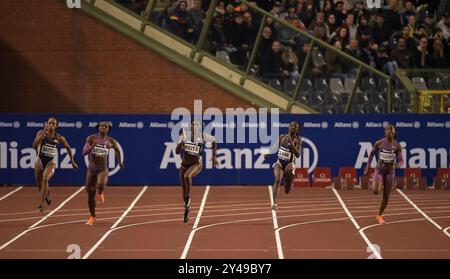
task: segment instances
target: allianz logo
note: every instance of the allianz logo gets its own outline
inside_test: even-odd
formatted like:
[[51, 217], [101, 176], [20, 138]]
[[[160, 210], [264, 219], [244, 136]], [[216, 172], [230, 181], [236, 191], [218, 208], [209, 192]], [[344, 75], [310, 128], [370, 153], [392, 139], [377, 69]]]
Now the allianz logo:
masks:
[[285, 128], [289, 127], [289, 123], [285, 123], [275, 122], [273, 123], [273, 127], [280, 127], [282, 128], [287, 127]]
[[137, 122], [120, 122], [118, 126], [120, 128], [133, 128], [142, 129], [144, 126], [143, 122], [139, 121]]
[[27, 122], [26, 127], [39, 128], [43, 128], [44, 126], [44, 122]]
[[241, 125], [241, 127], [255, 128], [262, 127], [260, 128], [264, 128], [266, 127], [266, 123], [265, 122], [257, 123], [247, 122], [243, 122]]
[[328, 127], [328, 122], [326, 121], [322, 121], [324, 122], [304, 122], [303, 125], [304, 128], [320, 128], [327, 129]]
[[75, 128], [79, 129], [83, 127], [83, 125], [81, 121], [71, 122], [66, 122], [62, 121], [58, 123], [58, 127], [67, 128]]
[[[89, 127], [91, 128], [96, 127], [96, 125], [100, 122], [89, 122], [88, 128]], [[113, 123], [109, 121], [108, 123], [112, 126], [114, 126], [111, 124]]]
[[358, 129], [359, 127], [359, 122], [357, 121], [353, 121], [355, 122], [335, 122], [334, 127], [337, 128], [349, 128]]
[[427, 123], [426, 127], [437, 128], [450, 128], [450, 121], [445, 121], [447, 122], [427, 122]]
[[421, 127], [421, 123], [419, 121], [416, 121], [412, 122], [396, 122], [395, 127], [404, 128], [419, 128]]
[[21, 124], [19, 121], [16, 121], [12, 122], [0, 122], [0, 128], [20, 128]]

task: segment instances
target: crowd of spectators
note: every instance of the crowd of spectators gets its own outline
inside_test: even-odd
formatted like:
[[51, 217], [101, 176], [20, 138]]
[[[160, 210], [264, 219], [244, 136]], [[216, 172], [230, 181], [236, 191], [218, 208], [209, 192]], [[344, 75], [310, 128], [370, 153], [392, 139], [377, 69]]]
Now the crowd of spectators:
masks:
[[[450, 68], [450, 1], [442, 0], [381, 0], [381, 8], [368, 8], [366, 0], [263, 0], [249, 2], [267, 11], [277, 18], [291, 24], [300, 30], [304, 31], [387, 74], [393, 76], [397, 68]], [[248, 62], [261, 22], [261, 15], [245, 4], [236, 0], [217, 1], [212, 22], [208, 32], [205, 48], [215, 55], [219, 52], [226, 55], [232, 64], [244, 67]], [[280, 79], [281, 83], [286, 78], [297, 80], [307, 53], [311, 46], [309, 40], [296, 31], [286, 27], [271, 18], [267, 18], [262, 31], [262, 38], [255, 60], [259, 75], [266, 79]], [[211, 0], [156, 0], [151, 17], [152, 22], [193, 44], [197, 44]], [[354, 76], [357, 71], [356, 65], [333, 52], [320, 47], [314, 47], [313, 62], [306, 74], [311, 77]], [[147, 0], [115, 0], [135, 9], [145, 9]]]

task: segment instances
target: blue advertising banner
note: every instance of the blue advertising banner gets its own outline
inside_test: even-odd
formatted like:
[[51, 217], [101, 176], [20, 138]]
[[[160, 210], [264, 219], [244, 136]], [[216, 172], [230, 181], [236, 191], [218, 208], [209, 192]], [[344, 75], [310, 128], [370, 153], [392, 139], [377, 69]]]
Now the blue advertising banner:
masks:
[[[171, 115], [91, 115], [67, 114], [55, 115], [33, 114], [0, 114], [0, 184], [15, 184], [28, 185], [34, 184], [34, 167], [36, 152], [31, 145], [38, 131], [42, 129], [49, 116], [56, 117], [59, 122], [58, 133], [65, 136], [71, 146], [80, 169], [76, 171], [72, 169], [65, 147], [60, 146], [57, 156], [57, 168], [50, 184], [55, 185], [84, 185], [88, 157], [83, 157], [81, 153], [87, 136], [96, 133], [95, 125], [100, 121], [110, 121], [113, 126], [110, 136], [117, 140], [124, 155], [125, 170], [120, 170], [112, 152], [109, 158], [109, 168], [110, 172], [109, 185], [178, 185], [178, 168], [180, 164], [180, 158], [175, 152], [176, 143], [171, 140], [171, 129], [179, 120], [171, 120]], [[267, 127], [280, 127], [280, 133], [286, 133], [289, 121], [297, 121], [301, 123], [301, 135], [303, 140], [301, 156], [296, 162], [296, 166], [308, 168], [310, 173], [316, 167], [331, 167], [333, 176], [337, 175], [338, 167], [356, 167], [360, 176], [366, 165], [369, 153], [375, 141], [384, 136], [383, 125], [388, 122], [395, 125], [397, 132], [397, 138], [403, 147], [403, 156], [406, 163], [401, 167], [421, 168], [430, 185], [438, 167], [449, 168], [450, 142], [450, 115], [412, 115], [279, 115], [279, 122], [273, 121], [254, 123], [250, 120], [243, 125], [247, 132], [256, 127], [262, 128], [259, 133]], [[228, 138], [230, 143], [218, 143], [218, 159], [221, 165], [219, 169], [214, 169], [210, 160], [212, 153], [210, 148], [206, 148], [203, 157], [204, 169], [194, 180], [195, 185], [263, 185], [272, 184], [273, 180], [272, 166], [276, 156], [264, 161], [262, 154], [271, 147], [269, 142], [260, 143], [258, 136], [255, 143], [249, 143], [251, 137], [246, 135], [246, 142], [237, 142], [236, 124], [228, 123], [214, 126], [222, 129], [223, 137]], [[396, 176], [403, 175], [403, 170], [397, 170]], [[206, 126], [210, 122], [205, 120]]]

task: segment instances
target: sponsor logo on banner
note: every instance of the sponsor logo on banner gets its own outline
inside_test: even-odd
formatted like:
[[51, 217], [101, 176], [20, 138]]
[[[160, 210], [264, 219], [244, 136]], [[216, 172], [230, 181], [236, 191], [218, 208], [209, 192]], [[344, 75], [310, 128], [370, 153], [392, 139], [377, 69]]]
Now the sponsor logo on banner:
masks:
[[384, 122], [383, 123], [373, 122], [366, 122], [365, 127], [368, 128], [380, 128], [385, 127]]
[[273, 127], [278, 128], [276, 127], [281, 128], [287, 128], [289, 127], [289, 123], [285, 123], [275, 122], [273, 123]]
[[58, 122], [58, 127], [65, 128], [73, 128], [77, 127], [77, 122], [69, 122], [62, 121]]
[[359, 123], [355, 121], [356, 122], [335, 122], [334, 127], [335, 128], [355, 128], [355, 125], [357, 129], [359, 127]]
[[[89, 122], [89, 127], [92, 127], [90, 128], [94, 127], [95, 128], [98, 123], [101, 123], [99, 122]], [[113, 126], [113, 125], [111, 121], [107, 121], [112, 128]], [[102, 120], [101, 122], [103, 122]]]
[[446, 127], [446, 123], [440, 122], [427, 122], [427, 123], [426, 127], [437, 128], [442, 128]]
[[321, 126], [323, 129], [327, 129], [328, 127], [328, 122], [327, 121], [323, 121], [321, 124]]
[[304, 122], [303, 125], [304, 128], [321, 128], [324, 126], [322, 126], [324, 122], [320, 123], [321, 122]]
[[[120, 165], [115, 156], [115, 150], [111, 148], [109, 151], [108, 160], [107, 158], [109, 172], [109, 176], [112, 176], [116, 174], [120, 169]], [[122, 155], [122, 162], [123, 162], [125, 158], [125, 154], [122, 147], [120, 143], [116, 140], [117, 145]], [[84, 156], [84, 161], [86, 165], [87, 168], [89, 164], [89, 155], [85, 155], [87, 156]]]
[[359, 128], [359, 122], [355, 121], [352, 123], [352, 128], [357, 129]]
[[385, 128], [389, 123], [390, 122], [385, 121], [382, 123], [382, 127]]
[[416, 122], [396, 122], [396, 123], [395, 127], [400, 128], [420, 128], [420, 122], [418, 121], [414, 121]]
[[142, 129], [144, 127], [144, 123], [140, 121], [136, 123], [136, 127], [139, 129]]
[[16, 121], [12, 122], [0, 122], [0, 128], [20, 128], [21, 125], [19, 121]]
[[45, 123], [43, 122], [27, 122], [26, 127], [33, 128], [43, 128]]
[[81, 121], [77, 121], [75, 124], [75, 126], [78, 130], [79, 129], [83, 127], [83, 125]]
[[142, 121], [141, 123], [140, 121], [135, 123], [133, 122], [120, 122], [118, 127], [121, 128], [133, 128], [142, 129], [144, 125]]
[[445, 126], [446, 128], [450, 128], [450, 121], [446, 121], [445, 124]]
[[[169, 128], [173, 127], [173, 122], [166, 123], [154, 122], [150, 122], [149, 127], [152, 128], [166, 128], [170, 127]], [[171, 127], [168, 126], [170, 125]]]

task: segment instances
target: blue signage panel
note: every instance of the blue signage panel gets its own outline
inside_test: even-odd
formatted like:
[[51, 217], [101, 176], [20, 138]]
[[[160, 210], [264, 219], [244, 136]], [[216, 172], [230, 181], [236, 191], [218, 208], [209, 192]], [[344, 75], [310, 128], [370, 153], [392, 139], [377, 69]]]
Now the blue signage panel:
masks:
[[[270, 148], [270, 143], [261, 141], [260, 133], [267, 133], [266, 127], [280, 127], [280, 133], [286, 133], [289, 121], [297, 121], [301, 123], [301, 135], [303, 139], [301, 156], [296, 162], [296, 166], [308, 168], [310, 173], [316, 167], [331, 167], [333, 176], [337, 175], [339, 167], [356, 167], [360, 176], [367, 162], [368, 156], [374, 142], [384, 136], [383, 125], [388, 122], [393, 124], [397, 131], [397, 139], [403, 147], [403, 156], [406, 163], [401, 167], [421, 168], [430, 185], [438, 167], [449, 167], [450, 141], [450, 115], [280, 115], [279, 122], [267, 123], [261, 120], [258, 124], [247, 118], [245, 123], [215, 123], [215, 134], [219, 129], [227, 143], [218, 143], [218, 158], [221, 164], [219, 169], [212, 169], [211, 148], [206, 148], [203, 157], [204, 169], [194, 180], [194, 184], [227, 185], [262, 185], [273, 184], [273, 165], [276, 155], [264, 162], [262, 153]], [[33, 114], [0, 114], [0, 184], [34, 184], [34, 166], [36, 151], [31, 147], [36, 134], [43, 126], [48, 117], [53, 116], [60, 120], [57, 132], [66, 137], [75, 155], [76, 160], [80, 167], [78, 171], [73, 170], [64, 147], [60, 146], [57, 157], [57, 168], [50, 184], [69, 185], [84, 185], [88, 157], [83, 157], [81, 153], [87, 136], [96, 133], [95, 125], [100, 121], [110, 121], [113, 126], [110, 136], [117, 140], [124, 155], [125, 170], [120, 170], [112, 152], [109, 159], [110, 185], [178, 185], [178, 168], [181, 160], [175, 153], [176, 143], [171, 140], [171, 129], [179, 120], [171, 120], [171, 115], [89, 115], [69, 114], [55, 115]], [[240, 127], [247, 133], [244, 142], [237, 141]], [[249, 131], [257, 132], [257, 136], [251, 137]], [[397, 170], [397, 175], [403, 175], [403, 170]], [[207, 127], [210, 122], [205, 120]]]

